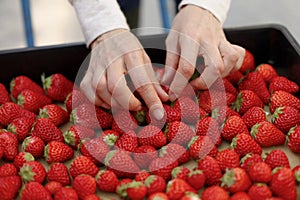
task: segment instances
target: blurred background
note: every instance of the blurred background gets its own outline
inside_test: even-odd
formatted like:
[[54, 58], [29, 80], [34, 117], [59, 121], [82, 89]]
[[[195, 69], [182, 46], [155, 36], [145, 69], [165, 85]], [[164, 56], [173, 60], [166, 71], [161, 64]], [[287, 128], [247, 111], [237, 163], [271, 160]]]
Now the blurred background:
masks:
[[[32, 28], [33, 32], [34, 46], [40, 46], [62, 44], [77, 42], [85, 42], [74, 10], [71, 4], [66, 0], [26, 0], [30, 2]], [[300, 28], [299, 24], [300, 16], [299, 10], [300, 4], [300, 0], [279, 0], [275, 1], [271, 0], [253, 0], [249, 1], [243, 0], [232, 0], [231, 7], [227, 19], [224, 24], [224, 28], [239, 27], [266, 24], [280, 24], [284, 26], [289, 30], [296, 40], [300, 43]], [[27, 47], [24, 20], [22, 10], [22, 0], [0, 0], [0, 50], [3, 50]], [[138, 21], [134, 21], [136, 27], [165, 27], [171, 24], [176, 11], [176, 7], [174, 1], [170, 0], [160, 1], [162, 0], [140, 0], [139, 11], [133, 10], [129, 11], [138, 15]], [[156, 32], [145, 31], [141, 34], [152, 34]], [[165, 4], [160, 3], [165, 2]]]

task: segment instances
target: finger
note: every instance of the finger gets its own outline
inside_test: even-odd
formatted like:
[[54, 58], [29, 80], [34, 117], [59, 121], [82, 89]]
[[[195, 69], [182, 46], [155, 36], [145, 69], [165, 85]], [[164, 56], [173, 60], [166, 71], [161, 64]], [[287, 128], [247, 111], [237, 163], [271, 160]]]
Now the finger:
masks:
[[236, 65], [232, 72], [239, 70], [242, 65], [242, 64], [244, 60], [245, 54], [245, 49], [237, 45], [232, 45], [232, 46], [237, 52], [239, 56], [238, 61], [237, 60]]
[[221, 75], [223, 77], [227, 76], [236, 66], [238, 60], [240, 56], [239, 55], [235, 48], [227, 41], [224, 41], [220, 43], [219, 48], [220, 53], [221, 53], [224, 65], [224, 69]]

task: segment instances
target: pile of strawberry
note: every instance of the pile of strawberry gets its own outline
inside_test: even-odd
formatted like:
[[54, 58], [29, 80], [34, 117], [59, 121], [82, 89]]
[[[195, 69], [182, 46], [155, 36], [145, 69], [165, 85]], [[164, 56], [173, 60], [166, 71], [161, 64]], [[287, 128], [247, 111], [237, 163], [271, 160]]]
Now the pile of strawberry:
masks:
[[[186, 200], [190, 199], [215, 200], [254, 199], [293, 200], [297, 198], [297, 187], [300, 181], [300, 166], [291, 166], [289, 158], [284, 151], [277, 148], [286, 144], [287, 150], [296, 155], [300, 153], [300, 100], [297, 95], [299, 91], [297, 83], [279, 75], [273, 66], [265, 63], [256, 66], [252, 53], [247, 50], [244, 62], [240, 70], [224, 78], [218, 80], [207, 90], [197, 91], [187, 88], [182, 96], [174, 102], [164, 102], [165, 119], [157, 121], [150, 116], [146, 106], [136, 112], [129, 112], [125, 110], [107, 110], [91, 104], [75, 85], [63, 75], [58, 73], [47, 77], [42, 76], [42, 86], [25, 76], [17, 76], [11, 82], [9, 89], [0, 83], [0, 157], [1, 161], [0, 172], [0, 200], [19, 198], [23, 200], [41, 199], [70, 200], [76, 199], [89, 200], [105, 199], [110, 196], [134, 200], [153, 199]], [[268, 147], [275, 147], [266, 153], [262, 150]], [[157, 74], [163, 69], [154, 68]]]

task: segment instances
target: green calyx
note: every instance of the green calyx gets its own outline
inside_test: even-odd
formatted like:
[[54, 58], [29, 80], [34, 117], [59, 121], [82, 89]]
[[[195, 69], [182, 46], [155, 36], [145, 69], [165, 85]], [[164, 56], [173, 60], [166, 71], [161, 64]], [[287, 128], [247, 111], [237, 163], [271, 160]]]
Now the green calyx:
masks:
[[187, 175], [190, 177], [193, 177], [191, 176], [195, 175], [203, 174], [203, 171], [199, 169], [197, 169], [190, 171], [191, 172]]
[[34, 161], [35, 160], [34, 156], [30, 153], [28, 152], [24, 152], [24, 158], [27, 162], [30, 161]]
[[47, 144], [44, 149], [44, 156], [47, 162], [48, 159], [49, 153], [49, 144]]
[[227, 187], [231, 187], [235, 182], [235, 174], [233, 169], [230, 170], [226, 169], [226, 171], [222, 178], [221, 179], [222, 183], [221, 184], [222, 187], [226, 186]]
[[284, 113], [283, 112], [284, 106], [283, 106], [276, 108], [276, 110], [274, 112], [271, 116], [271, 122], [273, 122], [274, 124], [275, 119], [279, 118], [280, 115]]
[[23, 152], [24, 150], [25, 152], [26, 147], [29, 145], [31, 138], [31, 136], [27, 136], [29, 137], [26, 137], [23, 141], [21, 147]]
[[252, 126], [250, 133], [250, 135], [254, 138], [256, 138], [256, 135], [259, 131], [259, 127], [260, 129], [261, 124], [257, 123], [256, 124]]
[[72, 131], [68, 130], [64, 132], [63, 135], [65, 143], [69, 145], [73, 146], [75, 145], [75, 141], [74, 134]]
[[119, 137], [113, 134], [109, 134], [105, 136], [104, 135], [103, 142], [105, 142], [108, 146], [113, 147], [116, 142], [118, 138]]
[[235, 149], [237, 145], [238, 139], [239, 138], [235, 137], [232, 139], [232, 141], [230, 145], [231, 148], [234, 149]]
[[238, 112], [239, 112], [240, 108], [241, 109], [243, 101], [244, 101], [242, 95], [241, 91], [237, 96], [236, 100], [237, 101], [233, 102], [232, 107], [232, 109]]
[[70, 121], [73, 125], [74, 124], [77, 122], [77, 118], [76, 115], [77, 109], [76, 108], [72, 110], [70, 116]]
[[109, 152], [108, 152], [104, 160], [104, 162], [105, 166], [109, 166], [109, 163], [111, 159], [114, 155], [116, 151], [117, 150], [113, 150]]
[[300, 171], [299, 170], [294, 173], [295, 177], [295, 179], [299, 184], [300, 182]]
[[127, 188], [138, 188], [142, 186], [144, 184], [142, 182], [138, 181], [134, 181], [136, 180], [133, 181], [129, 183], [128, 182]]
[[152, 175], [148, 176], [144, 182], [145, 186], [150, 187], [150, 186], [156, 179], [156, 175]]
[[297, 126], [298, 125], [295, 126], [291, 128], [290, 129], [288, 133], [287, 134], [288, 138], [292, 133], [294, 133]]
[[218, 119], [220, 115], [219, 112], [219, 108], [215, 108], [215, 110], [214, 108], [211, 114], [211, 117], [217, 120]]
[[241, 158], [240, 162], [241, 164], [245, 162], [247, 159], [252, 157], [251, 153], [246, 154], [243, 158]]
[[97, 181], [100, 177], [106, 170], [102, 170], [104, 169], [101, 170], [100, 169], [95, 177], [95, 178]]
[[36, 173], [32, 171], [32, 166], [24, 165], [22, 166], [24, 167], [21, 167], [19, 174], [22, 178], [23, 180], [27, 182], [34, 181], [34, 176], [35, 178]]
[[46, 91], [51, 87], [52, 81], [52, 77], [50, 76], [46, 78], [44, 73], [43, 75], [42, 73], [41, 78], [41, 80], [43, 85], [43, 89]]
[[136, 120], [137, 120], [139, 124], [143, 124], [145, 122], [146, 118], [146, 112], [143, 110], [139, 111], [138, 110], [134, 116]]
[[16, 128], [13, 124], [9, 124], [7, 127], [7, 130], [12, 133], [15, 134], [16, 134]]
[[40, 109], [39, 114], [40, 118], [49, 118], [48, 111], [48, 109], [46, 108], [42, 109]]
[[192, 137], [192, 138], [189, 143], [188, 146], [189, 149], [196, 141], [199, 137], [200, 136], [196, 136]]
[[15, 83], [15, 79], [13, 79], [10, 83], [10, 90], [11, 94], [14, 89]]
[[17, 98], [17, 104], [23, 107], [24, 103], [25, 103], [25, 99], [23, 95], [21, 94], [19, 94]]
[[176, 178], [178, 174], [182, 171], [183, 167], [182, 166], [178, 166], [174, 168], [173, 169], [171, 173], [172, 178]]

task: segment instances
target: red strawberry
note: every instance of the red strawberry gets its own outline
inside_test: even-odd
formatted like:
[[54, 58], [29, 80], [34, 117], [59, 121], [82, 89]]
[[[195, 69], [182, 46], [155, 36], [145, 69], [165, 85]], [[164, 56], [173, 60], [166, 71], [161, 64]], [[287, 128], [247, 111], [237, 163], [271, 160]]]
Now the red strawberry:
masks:
[[205, 189], [202, 194], [201, 197], [202, 200], [217, 200], [215, 199], [222, 200], [229, 200], [229, 195], [222, 187], [215, 185], [213, 186], [211, 186]]
[[146, 123], [146, 117], [148, 110], [148, 108], [146, 106], [142, 105], [141, 109], [136, 111], [131, 111], [131, 113], [134, 117], [138, 123], [138, 125], [145, 125]]
[[255, 126], [255, 124], [263, 121], [267, 121], [267, 117], [265, 111], [260, 107], [252, 107], [246, 111], [242, 117], [242, 119], [246, 125], [249, 130], [251, 129], [254, 124]]
[[36, 136], [29, 136], [23, 141], [22, 146], [22, 150], [29, 153], [35, 158], [40, 158], [44, 156], [44, 149], [45, 145], [42, 139]]
[[130, 152], [134, 152], [135, 149], [139, 146], [137, 137], [136, 133], [132, 130], [121, 135], [116, 142], [114, 147], [116, 148], [114, 149], [119, 149]]
[[159, 154], [160, 157], [169, 158], [177, 161], [179, 165], [188, 162], [190, 159], [190, 155], [188, 150], [182, 146], [178, 144], [170, 143], [161, 148]]
[[184, 122], [178, 121], [173, 121], [175, 122], [171, 122], [166, 126], [165, 131], [165, 133], [167, 137], [168, 142], [170, 142], [178, 144], [183, 146], [187, 146], [187, 145], [192, 138], [195, 134], [193, 130], [186, 124]]
[[174, 108], [178, 109], [180, 113], [182, 121], [188, 124], [193, 124], [200, 118], [199, 107], [195, 102], [195, 101], [188, 97], [182, 96], [176, 100], [174, 104]]
[[227, 78], [224, 78], [220, 79], [220, 78], [216, 80], [210, 88], [211, 91], [211, 89], [214, 90], [219, 90], [219, 91], [231, 93], [235, 95], [237, 94], [237, 90], [233, 85]]
[[292, 170], [293, 172], [297, 183], [300, 183], [300, 165], [296, 165]]
[[128, 185], [129, 187], [129, 183], [130, 183], [134, 180], [127, 178], [123, 179], [121, 179], [118, 184], [116, 188], [116, 193], [120, 196], [118, 197], [125, 198], [127, 197], [127, 192], [126, 192]]
[[275, 125], [270, 122], [266, 121], [262, 121], [264, 122], [260, 122], [254, 125], [251, 130], [251, 135], [258, 144], [262, 147], [268, 147], [280, 145], [285, 143], [286, 139], [286, 137], [283, 132], [279, 130]]
[[288, 106], [293, 107], [300, 111], [300, 99], [293, 95], [284, 91], [276, 91], [271, 95], [270, 104], [270, 110], [273, 114], [275, 110], [275, 109], [282, 106]]
[[155, 199], [164, 200], [169, 200], [168, 196], [163, 192], [157, 192], [152, 194], [146, 199], [149, 200], [157, 200]]
[[6, 163], [0, 166], [0, 177], [11, 176], [17, 176], [17, 169], [14, 164], [10, 163]]
[[30, 200], [37, 199], [50, 200], [52, 199], [51, 195], [48, 191], [41, 183], [37, 182], [30, 182], [26, 184], [23, 187], [22, 191], [20, 192], [21, 200]]
[[242, 64], [239, 70], [240, 72], [244, 74], [250, 71], [253, 71], [255, 68], [255, 59], [253, 54], [247, 49], [246, 48], [245, 55], [245, 56]]
[[26, 76], [21, 75], [14, 78], [10, 83], [10, 90], [11, 94], [14, 99], [17, 99], [17, 97], [24, 89], [28, 89], [29, 88], [34, 91], [40, 94], [44, 94], [43, 88], [35, 82], [28, 77]]
[[193, 137], [189, 144], [189, 150], [191, 158], [196, 159], [200, 159], [207, 155], [210, 155], [214, 157], [217, 153], [218, 151], [216, 147], [210, 139], [209, 137], [205, 136], [197, 136]]
[[133, 156], [135, 163], [142, 169], [147, 169], [149, 165], [152, 161], [158, 157], [158, 154], [155, 148], [151, 146], [147, 145], [143, 145], [145, 146], [140, 146], [135, 149]]
[[300, 153], [300, 126], [296, 126], [296, 127], [291, 128], [289, 132], [288, 133], [288, 146], [291, 151], [295, 153]]
[[265, 159], [265, 163], [266, 163], [270, 166], [272, 170], [277, 167], [283, 167], [290, 168], [289, 160], [288, 157], [285, 152], [279, 149], [275, 149], [268, 153], [266, 158]]
[[89, 139], [85, 141], [82, 142], [79, 149], [82, 155], [87, 157], [93, 162], [97, 165], [100, 166], [104, 164], [104, 160], [108, 152], [110, 151], [108, 146], [98, 138], [92, 138], [94, 139]]
[[128, 186], [126, 190], [127, 194], [127, 196], [129, 199], [136, 200], [142, 200], [146, 197], [147, 193], [147, 188], [144, 184], [144, 183], [136, 181], [132, 181]]
[[251, 153], [249, 153], [245, 155], [241, 160], [241, 162], [240, 167], [247, 171], [248, 171], [253, 164], [257, 162], [262, 162], [263, 160], [261, 156], [262, 155]]
[[15, 119], [21, 117], [27, 117], [33, 119], [37, 118], [36, 117], [36, 115], [34, 113], [27, 110], [23, 108], [19, 105], [15, 103], [11, 102], [6, 102], [0, 106], [0, 124], [4, 126], [6, 126], [10, 123]]
[[177, 178], [178, 178], [182, 179], [186, 181], [187, 178], [189, 173], [190, 173], [190, 172], [189, 168], [188, 168], [184, 166], [178, 166], [174, 168], [173, 169], [171, 173], [172, 179]]
[[87, 174], [95, 177], [99, 170], [97, 166], [88, 158], [85, 156], [77, 156], [72, 162], [69, 169], [70, 175], [74, 178], [79, 175], [82, 174]]
[[76, 190], [70, 187], [64, 187], [60, 189], [55, 193], [54, 198], [54, 200], [78, 200], [79, 198], [77, 193]]
[[67, 122], [68, 122], [69, 118], [69, 116], [68, 112], [61, 107], [56, 104], [47, 104], [49, 105], [45, 105], [39, 112], [39, 117], [43, 118], [47, 118], [51, 119], [56, 126], [58, 126], [62, 125]]
[[20, 172], [19, 173], [22, 178], [22, 180], [27, 181], [25, 182], [30, 182], [34, 181], [36, 182], [43, 183], [46, 177], [46, 172], [45, 168], [40, 162], [36, 161], [31, 161], [24, 163], [24, 165], [20, 168]]
[[297, 83], [290, 80], [287, 77], [283, 76], [277, 76], [272, 79], [270, 83], [269, 88], [270, 93], [274, 93], [273, 92], [282, 90], [283, 91], [294, 94], [298, 92], [299, 91], [299, 87]]
[[21, 141], [22, 141], [28, 136], [35, 121], [34, 119], [31, 119], [27, 117], [20, 117], [10, 121], [12, 122], [8, 125], [7, 130], [15, 134], [20, 142]]
[[158, 175], [162, 177], [166, 180], [172, 179], [171, 178], [171, 173], [173, 169], [174, 168], [178, 166], [178, 162], [176, 160], [166, 157], [161, 158], [159, 157], [152, 161], [149, 166], [149, 171], [151, 174]]
[[101, 200], [101, 198], [95, 194], [92, 194], [87, 196], [83, 199], [86, 200]]
[[70, 184], [70, 178], [69, 174], [68, 169], [63, 163], [54, 163], [50, 165], [50, 167], [47, 172], [47, 177], [48, 181], [55, 181], [60, 183], [65, 186]]
[[230, 200], [251, 200], [251, 199], [247, 193], [245, 192], [236, 192], [238, 193], [234, 193], [230, 198]]
[[244, 169], [237, 167], [226, 171], [222, 178], [222, 184], [221, 186], [225, 188], [228, 191], [232, 193], [240, 192], [245, 191], [251, 186], [251, 181], [247, 173]]
[[249, 134], [249, 132], [245, 123], [244, 122], [241, 117], [237, 116], [230, 116], [225, 122], [222, 127], [221, 134], [222, 138], [227, 141], [230, 142], [231, 142], [233, 138], [237, 136], [239, 134]]
[[64, 143], [63, 142], [55, 141], [50, 141], [45, 147], [44, 153], [46, 161], [49, 163], [60, 162], [64, 162], [69, 160], [73, 158], [74, 154], [74, 153], [73, 149]]
[[85, 103], [89, 103], [89, 101], [85, 95], [79, 90], [75, 89], [73, 89], [67, 96], [64, 102], [66, 109], [69, 112], [67, 113], [71, 113], [71, 111], [80, 105]]
[[6, 200], [15, 199], [17, 196], [18, 192], [22, 185], [22, 184], [21, 180], [19, 176], [9, 176], [7, 177], [0, 177], [0, 199]]
[[157, 149], [163, 146], [167, 143], [167, 139], [164, 133], [158, 127], [150, 125], [148, 125], [144, 127], [138, 132], [138, 141], [141, 146], [144, 145], [148, 145], [152, 146]]
[[217, 160], [221, 170], [224, 172], [228, 169], [234, 168], [239, 166], [240, 162], [240, 160], [239, 156], [235, 151], [235, 150], [228, 148], [227, 148], [223, 150], [218, 152], [218, 154], [216, 156], [216, 160]]
[[166, 180], [162, 177], [158, 175], [151, 175], [144, 181], [145, 185], [147, 188], [147, 192], [148, 196], [149, 196], [156, 193], [161, 192], [165, 192], [166, 188]]
[[272, 121], [276, 127], [282, 131], [284, 133], [288, 133], [289, 130], [293, 127], [300, 124], [300, 114], [299, 110], [289, 106], [284, 106], [282, 107], [278, 107], [275, 111], [272, 116]]
[[63, 137], [62, 132], [50, 119], [44, 118], [39, 118], [34, 125], [32, 130], [31, 132], [31, 136], [36, 136], [41, 138], [44, 142], [46, 144], [52, 141], [58, 141], [63, 142], [64, 138]]
[[94, 130], [92, 129], [87, 128], [83, 126], [77, 125], [71, 125], [68, 130], [63, 133], [64, 140], [66, 144], [67, 144], [75, 149], [78, 149], [78, 146], [81, 141], [85, 139], [90, 139], [94, 138], [96, 134]]
[[67, 96], [73, 89], [74, 84], [68, 79], [63, 75], [59, 73], [58, 73], [45, 77], [43, 74], [42, 78], [43, 88], [48, 97], [55, 101], [64, 102]]
[[0, 131], [0, 146], [3, 150], [3, 158], [9, 160], [9, 161], [13, 161], [16, 156], [19, 152], [18, 147], [18, 140], [16, 136], [13, 133], [4, 131]]
[[10, 96], [8, 91], [4, 84], [0, 83], [0, 104], [2, 104], [6, 102], [11, 102]]
[[233, 109], [237, 111], [238, 112], [243, 115], [246, 111], [252, 107], [258, 107], [263, 108], [264, 104], [263, 103], [256, 93], [250, 90], [241, 90], [239, 94], [238, 93], [236, 101], [233, 104]]
[[228, 76], [227, 74], [226, 79], [232, 83], [232, 84], [236, 86], [242, 78], [243, 76], [243, 74], [238, 70], [239, 71], [231, 72]]
[[219, 106], [221, 107], [217, 107], [212, 111], [211, 116], [212, 117], [217, 120], [217, 121], [220, 125], [223, 124], [226, 119], [231, 116], [240, 116], [240, 114], [235, 111], [228, 106]]
[[278, 76], [276, 69], [270, 64], [264, 63], [262, 64], [261, 64], [256, 67], [256, 71], [260, 74], [261, 74], [264, 80], [268, 85], [272, 79]]
[[194, 188], [195, 190], [199, 190], [204, 186], [206, 179], [205, 175], [202, 171], [202, 170], [195, 168], [194, 169], [190, 171], [186, 180], [188, 184]]
[[296, 200], [297, 196], [296, 188], [296, 184], [295, 180], [294, 175], [291, 169], [284, 167], [282, 168], [278, 168], [278, 169], [274, 171], [271, 182], [270, 183], [270, 187], [274, 195], [275, 194], [277, 196], [287, 200]]
[[109, 170], [100, 170], [96, 176], [96, 182], [99, 190], [105, 192], [110, 192], [112, 193], [116, 191], [116, 188], [119, 182], [119, 181], [116, 175], [113, 171]]
[[35, 160], [32, 154], [27, 152], [20, 152], [15, 158], [13, 163], [16, 167], [18, 170], [22, 167], [24, 163], [31, 161], [34, 161]]
[[176, 106], [175, 108], [175, 104], [173, 107], [166, 104], [163, 104], [164, 109], [165, 111], [166, 119], [166, 123], [169, 123], [175, 121], [180, 121], [182, 116], [181, 115], [180, 111]]
[[258, 163], [254, 163], [249, 169], [248, 174], [250, 178], [253, 182], [257, 182], [268, 183], [272, 178], [272, 170], [270, 166], [264, 162], [256, 162]]
[[183, 196], [182, 196], [180, 200], [200, 200], [200, 196], [197, 194], [191, 192], [187, 192], [183, 194], [185, 195]]
[[114, 130], [121, 134], [125, 133], [131, 130], [135, 130], [138, 126], [138, 123], [134, 116], [128, 111], [126, 110], [119, 110], [115, 113], [114, 114], [114, 118], [112, 122], [112, 130]]
[[167, 186], [166, 193], [169, 198], [169, 199], [180, 200], [182, 196], [183, 197], [186, 192], [197, 193], [195, 189], [190, 186], [187, 182], [181, 179], [175, 178], [177, 179], [172, 179], [172, 180], [168, 182]]
[[60, 183], [55, 181], [51, 181], [49, 182], [45, 185], [45, 189], [52, 195], [54, 196], [55, 193], [63, 187], [64, 186]]
[[76, 176], [72, 183], [73, 190], [74, 189], [75, 189], [80, 199], [84, 199], [87, 196], [96, 192], [97, 188], [97, 186], [95, 178], [89, 175], [81, 174], [83, 175], [80, 175]]
[[212, 157], [208, 156], [206, 156], [198, 162], [198, 166], [197, 168], [201, 170], [204, 174], [206, 178], [205, 185], [209, 186], [213, 185], [217, 185], [221, 183], [220, 179], [222, 178], [222, 172], [218, 163], [216, 159]]
[[249, 189], [248, 194], [251, 199], [260, 200], [264, 200], [272, 197], [272, 192], [269, 187], [265, 184], [261, 183], [255, 183], [257, 184], [253, 184]]
[[113, 147], [120, 136], [120, 135], [117, 131], [111, 130], [110, 129], [108, 130], [103, 131], [103, 132], [99, 137], [99, 139], [109, 146], [110, 148]]
[[105, 162], [106, 167], [111, 170], [120, 178], [134, 178], [135, 174], [140, 170], [139, 168], [128, 153], [124, 151], [120, 150], [112, 150], [106, 155]]
[[0, 159], [3, 157], [4, 153], [4, 151], [0, 145]]
[[239, 134], [234, 138], [233, 139], [231, 143], [231, 147], [238, 153], [240, 157], [242, 157], [249, 153], [253, 153], [261, 155], [262, 153], [262, 149], [256, 141], [248, 134], [241, 133], [243, 134]]
[[142, 170], [136, 174], [134, 178], [135, 181], [140, 181], [144, 183], [144, 182], [150, 175], [150, 173], [149, 172], [145, 170]]
[[203, 136], [208, 136], [215, 145], [218, 146], [220, 145], [222, 141], [221, 138], [221, 134], [217, 120], [209, 116], [202, 118], [197, 121], [195, 128], [196, 135]]

